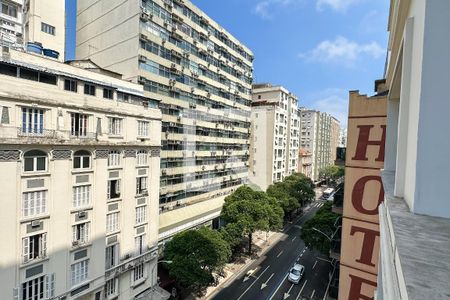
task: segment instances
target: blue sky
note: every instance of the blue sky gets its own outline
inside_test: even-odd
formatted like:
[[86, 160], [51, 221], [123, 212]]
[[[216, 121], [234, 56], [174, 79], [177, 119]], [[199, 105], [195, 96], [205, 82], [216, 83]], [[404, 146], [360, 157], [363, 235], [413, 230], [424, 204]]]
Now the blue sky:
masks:
[[[299, 105], [317, 109], [333, 114], [346, 126], [348, 95], [348, 90], [358, 90], [362, 93], [373, 94], [373, 81], [383, 77], [387, 38], [387, 20], [389, 8], [389, 0], [191, 0], [195, 4], [253, 51], [255, 55], [254, 68], [255, 82], [268, 82], [278, 85], [282, 85], [300, 97]], [[75, 22], [76, 16], [75, 0], [66, 0], [68, 32], [67, 41], [67, 59], [73, 58], [75, 39]]]

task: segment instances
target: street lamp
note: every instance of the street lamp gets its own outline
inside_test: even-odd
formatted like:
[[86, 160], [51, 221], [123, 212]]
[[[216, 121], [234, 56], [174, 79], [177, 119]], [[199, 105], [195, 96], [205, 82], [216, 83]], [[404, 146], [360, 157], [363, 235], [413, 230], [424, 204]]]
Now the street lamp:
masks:
[[333, 238], [331, 238], [326, 234], [320, 230], [314, 227], [312, 227], [312, 230], [314, 230], [320, 233], [326, 237], [331, 243], [332, 239]]

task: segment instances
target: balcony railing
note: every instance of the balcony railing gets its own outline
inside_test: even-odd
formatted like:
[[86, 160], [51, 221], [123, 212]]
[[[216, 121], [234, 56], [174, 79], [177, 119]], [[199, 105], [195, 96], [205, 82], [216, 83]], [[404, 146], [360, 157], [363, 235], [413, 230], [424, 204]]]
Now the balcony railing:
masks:
[[42, 138], [56, 138], [56, 131], [54, 130], [49, 130], [41, 128], [28, 128], [18, 127], [17, 129], [17, 133], [18, 137], [23, 137]]
[[11, 127], [5, 127], [4, 133], [3, 137], [15, 138], [14, 131], [17, 133], [17, 138], [34, 138], [47, 139], [70, 140], [74, 139], [89, 140], [97, 140], [97, 133], [93, 132], [82, 132], [67, 130], [69, 131], [51, 129], [37, 128]]

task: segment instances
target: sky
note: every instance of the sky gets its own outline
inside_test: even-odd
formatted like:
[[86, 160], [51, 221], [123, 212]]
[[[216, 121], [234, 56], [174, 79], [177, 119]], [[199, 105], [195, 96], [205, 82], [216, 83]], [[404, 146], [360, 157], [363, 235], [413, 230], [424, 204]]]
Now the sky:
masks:
[[[268, 82], [274, 85], [282, 85], [299, 97], [299, 105], [329, 113], [339, 119], [342, 127], [346, 127], [348, 106], [348, 90], [358, 90], [363, 94], [373, 95], [374, 81], [383, 77], [387, 45], [387, 23], [389, 8], [389, 0], [192, 0], [192, 2], [250, 49], [254, 52], [254, 83]], [[74, 59], [76, 26], [76, 0], [66, 0], [67, 20], [67, 59]]]

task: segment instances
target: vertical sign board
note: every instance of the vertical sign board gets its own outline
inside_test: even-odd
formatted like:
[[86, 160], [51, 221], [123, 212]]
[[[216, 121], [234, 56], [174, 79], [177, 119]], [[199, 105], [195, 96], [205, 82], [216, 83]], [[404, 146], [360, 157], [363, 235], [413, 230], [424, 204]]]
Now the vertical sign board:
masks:
[[386, 119], [387, 103], [386, 96], [367, 97], [356, 92], [351, 92], [349, 106], [348, 133], [346, 160], [344, 202], [342, 230], [341, 258], [340, 263], [339, 300], [370, 300], [374, 298], [377, 281], [379, 246], [379, 228], [378, 207], [384, 198], [384, 193], [379, 170], [383, 167], [386, 131]]

